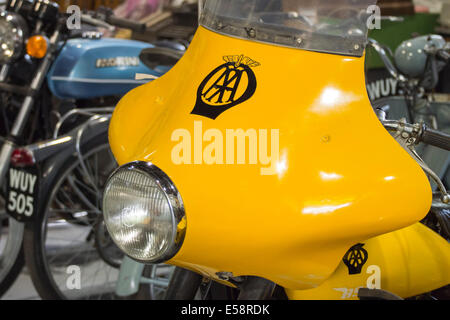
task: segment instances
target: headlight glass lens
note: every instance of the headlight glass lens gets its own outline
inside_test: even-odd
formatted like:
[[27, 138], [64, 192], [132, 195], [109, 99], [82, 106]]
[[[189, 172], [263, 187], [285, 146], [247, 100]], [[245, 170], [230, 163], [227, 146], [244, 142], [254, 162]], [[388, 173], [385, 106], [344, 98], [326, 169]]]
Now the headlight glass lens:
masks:
[[[119, 168], [109, 179], [104, 192], [103, 207], [105, 222], [109, 232], [115, 243], [128, 255], [136, 260], [148, 262], [156, 262], [165, 261], [172, 257], [178, 250], [181, 244], [179, 239], [184, 238], [185, 229], [180, 230], [179, 226], [184, 219], [184, 211], [181, 198], [168, 177], [160, 169], [145, 163], [133, 163]], [[180, 231], [183, 236], [180, 238]]]
[[24, 39], [26, 31], [26, 24], [21, 16], [4, 11], [0, 13], [0, 39], [2, 39], [0, 45], [0, 63], [7, 63], [16, 58], [22, 53], [24, 46]]

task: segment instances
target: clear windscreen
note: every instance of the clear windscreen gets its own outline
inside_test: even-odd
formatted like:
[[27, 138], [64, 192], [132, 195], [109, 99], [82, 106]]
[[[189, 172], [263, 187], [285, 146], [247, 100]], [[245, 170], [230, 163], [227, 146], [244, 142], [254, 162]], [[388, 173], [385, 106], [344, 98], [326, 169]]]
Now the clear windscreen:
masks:
[[376, 4], [377, 0], [202, 0], [201, 7], [200, 24], [210, 30], [236, 37], [314, 51], [356, 56], [362, 56], [366, 44], [368, 27], [373, 20], [374, 9], [372, 6]]

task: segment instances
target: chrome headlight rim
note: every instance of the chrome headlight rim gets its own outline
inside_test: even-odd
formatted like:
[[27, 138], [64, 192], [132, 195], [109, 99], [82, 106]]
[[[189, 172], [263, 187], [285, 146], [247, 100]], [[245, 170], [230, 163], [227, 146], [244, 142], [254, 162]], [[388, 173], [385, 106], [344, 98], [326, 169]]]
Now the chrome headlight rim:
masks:
[[5, 20], [5, 23], [10, 24], [18, 31], [16, 37], [19, 38], [14, 40], [14, 51], [11, 57], [3, 60], [2, 59], [0, 54], [0, 64], [4, 64], [14, 62], [23, 55], [25, 48], [25, 42], [28, 37], [29, 32], [28, 31], [28, 26], [24, 18], [19, 14], [11, 12], [5, 10], [0, 12], [0, 20]]
[[[171, 239], [169, 247], [153, 258], [148, 260], [143, 260], [129, 254], [122, 244], [115, 237], [109, 228], [106, 217], [104, 220], [109, 233], [111, 237], [116, 244], [127, 256], [136, 261], [143, 263], [150, 263], [154, 264], [163, 263], [173, 258], [178, 253], [182, 246], [184, 241], [186, 231], [186, 227], [178, 231], [179, 224], [184, 220], [186, 221], [186, 216], [183, 201], [179, 192], [175, 185], [166, 173], [158, 167], [150, 162], [134, 161], [121, 166], [112, 173], [105, 184], [105, 192], [110, 184], [110, 183], [117, 173], [126, 170], [137, 170], [142, 172], [155, 180], [157, 185], [163, 193], [169, 205], [171, 214], [172, 222]], [[105, 208], [105, 197], [103, 197], [103, 208]]]

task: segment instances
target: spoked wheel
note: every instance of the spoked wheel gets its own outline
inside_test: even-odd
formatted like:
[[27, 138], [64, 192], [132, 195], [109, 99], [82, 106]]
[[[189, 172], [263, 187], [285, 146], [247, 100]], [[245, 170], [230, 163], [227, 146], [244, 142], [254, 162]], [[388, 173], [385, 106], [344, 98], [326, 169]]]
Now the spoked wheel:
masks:
[[5, 202], [2, 194], [0, 192], [0, 296], [2, 296], [12, 285], [20, 273], [24, 264], [23, 252], [22, 247], [22, 242], [24, 230], [24, 225], [11, 218], [6, 214], [5, 207]]
[[0, 204], [1, 208], [0, 215], [0, 297], [9, 289], [19, 275], [24, 265], [24, 260], [22, 246], [22, 241], [24, 230], [24, 225], [18, 222], [12, 218], [8, 218], [5, 213], [3, 204]]
[[[56, 179], [42, 197], [44, 202], [40, 206], [34, 223], [27, 224], [24, 241], [25, 257], [30, 270], [32, 279], [38, 293], [45, 299], [116, 299], [115, 291], [118, 279], [120, 266], [123, 255], [110, 239], [103, 222], [101, 208], [102, 191], [108, 177], [117, 166], [106, 140], [105, 136], [82, 148], [82, 162], [78, 156], [73, 156], [59, 172]], [[150, 284], [142, 283], [135, 298], [152, 298], [152, 288]], [[151, 278], [151, 269], [144, 271], [144, 276], [148, 274]]]
[[149, 298], [152, 300], [161, 300], [165, 298], [165, 294], [169, 285], [169, 283], [175, 269], [174, 266], [162, 264], [147, 266], [144, 272], [143, 277], [141, 280], [142, 283], [147, 283], [149, 287]]

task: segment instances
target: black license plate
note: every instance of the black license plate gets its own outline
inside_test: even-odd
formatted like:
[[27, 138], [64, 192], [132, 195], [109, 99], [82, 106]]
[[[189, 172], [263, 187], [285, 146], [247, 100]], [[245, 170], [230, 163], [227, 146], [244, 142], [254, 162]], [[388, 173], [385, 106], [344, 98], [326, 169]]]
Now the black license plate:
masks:
[[38, 198], [39, 180], [39, 171], [36, 166], [22, 168], [14, 167], [10, 167], [7, 174], [6, 203], [6, 210], [7, 214], [19, 221], [24, 222], [30, 220], [35, 215], [38, 203], [37, 202]]

